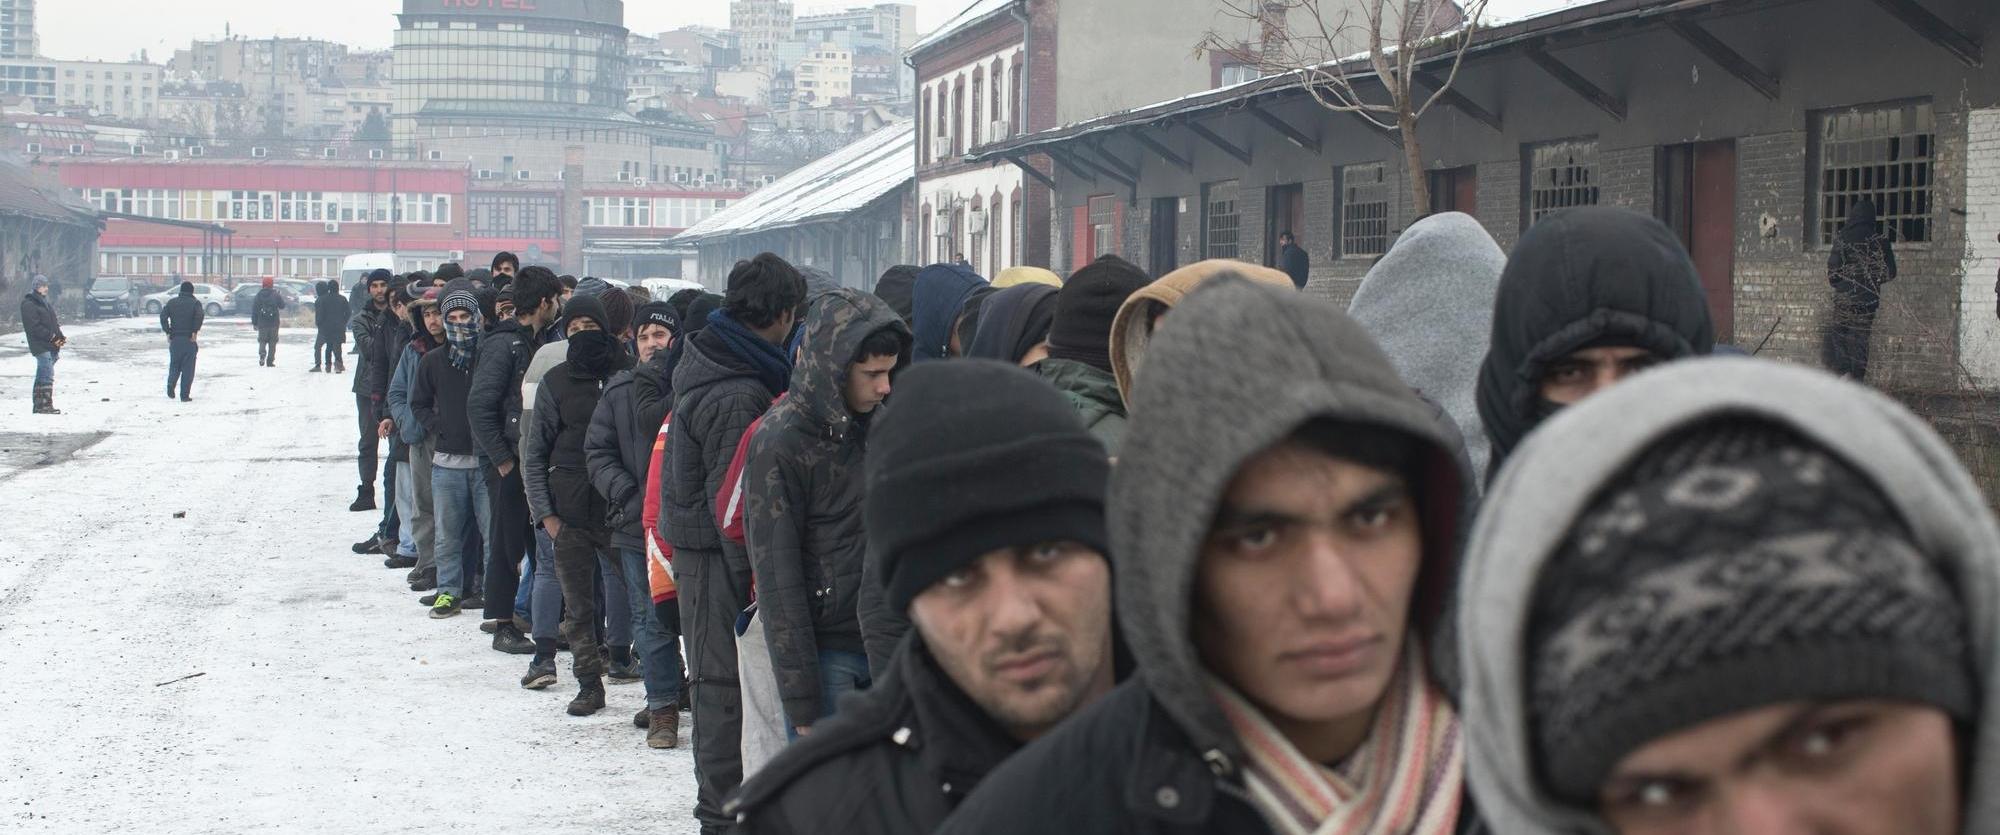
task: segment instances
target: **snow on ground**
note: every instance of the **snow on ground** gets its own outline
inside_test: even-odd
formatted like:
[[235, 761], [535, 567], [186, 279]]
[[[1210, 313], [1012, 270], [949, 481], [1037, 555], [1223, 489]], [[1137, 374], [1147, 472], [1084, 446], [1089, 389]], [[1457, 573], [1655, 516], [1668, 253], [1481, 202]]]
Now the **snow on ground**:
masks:
[[348, 375], [309, 374], [311, 328], [287, 327], [276, 368], [258, 368], [254, 335], [241, 317], [212, 318], [202, 335], [193, 403], [165, 398], [166, 343], [154, 316], [65, 326], [72, 342], [57, 367], [59, 417], [30, 415], [32, 362], [18, 333], [0, 338], [0, 502], [11, 513], [0, 533], [0, 644], [9, 650], [0, 683], [0, 831], [82, 833], [389, 832], [694, 833], [692, 764], [685, 721], [679, 750], [651, 751], [629, 719], [644, 702], [640, 684], [611, 686], [607, 710], [580, 720], [562, 712], [574, 689], [565, 655], [558, 686], [538, 693], [518, 688], [527, 658], [493, 652], [475, 613], [434, 622], [380, 556], [355, 556], [348, 546], [370, 534], [379, 516], [346, 511], [354, 491], [356, 420]]

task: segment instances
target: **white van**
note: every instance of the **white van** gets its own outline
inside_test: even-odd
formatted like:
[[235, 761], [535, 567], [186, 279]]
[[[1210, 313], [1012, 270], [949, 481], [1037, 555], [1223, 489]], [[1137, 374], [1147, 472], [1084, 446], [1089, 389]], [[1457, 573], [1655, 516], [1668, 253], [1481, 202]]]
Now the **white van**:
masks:
[[393, 253], [366, 253], [346, 256], [342, 261], [341, 272], [341, 287], [344, 293], [351, 294], [359, 282], [368, 274], [377, 269], [395, 270], [395, 259]]
[[665, 301], [676, 293], [687, 289], [706, 290], [700, 282], [685, 279], [667, 278], [644, 278], [639, 283], [650, 292], [655, 300]]

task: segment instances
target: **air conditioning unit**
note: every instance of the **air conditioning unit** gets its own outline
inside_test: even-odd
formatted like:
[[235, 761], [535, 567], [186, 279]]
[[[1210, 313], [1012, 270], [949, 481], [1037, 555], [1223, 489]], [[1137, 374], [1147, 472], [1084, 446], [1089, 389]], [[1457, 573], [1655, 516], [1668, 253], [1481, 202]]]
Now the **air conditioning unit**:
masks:
[[368, 150], [368, 159], [373, 160], [380, 160], [384, 159], [384, 153], [383, 149], [376, 148]]
[[426, 152], [426, 159], [429, 161], [442, 161], [444, 157], [442, 150], [430, 150]]
[[531, 172], [526, 170], [520, 170], [515, 173], [515, 179], [525, 181], [531, 179]]
[[491, 169], [478, 169], [475, 173], [476, 179], [483, 180], [493, 179], [494, 173]]
[[727, 178], [722, 181], [721, 185], [727, 189], [737, 189], [739, 186], [739, 181], [732, 178]]
[[31, 142], [26, 144], [26, 153], [31, 154], [38, 154], [42, 153], [42, 144]]
[[251, 156], [254, 158], [265, 158], [269, 156], [269, 149], [261, 146], [255, 146], [251, 148]]
[[165, 158], [171, 161], [178, 161], [181, 157], [181, 151], [170, 149], [163, 152]]
[[934, 211], [933, 229], [940, 235], [947, 234], [952, 221], [952, 213], [949, 207], [941, 206]]
[[147, 150], [146, 146], [139, 144], [133, 144], [129, 146], [129, 153], [133, 156], [142, 156], [146, 154]]
[[339, 223], [334, 221], [329, 221], [324, 223], [324, 231], [328, 234], [337, 234], [340, 228]]
[[67, 151], [68, 155], [82, 155], [84, 152], [84, 146], [81, 144], [73, 143], [68, 146]]
[[632, 179], [632, 184], [637, 187], [646, 187], [649, 181], [645, 178], [641, 177]]
[[689, 175], [684, 172], [677, 172], [672, 175], [672, 181], [676, 183], [680, 183], [684, 184], [689, 182]]
[[617, 174], [617, 181], [622, 182], [628, 182], [631, 178], [630, 172], [622, 170]]
[[1010, 135], [1011, 132], [1007, 121], [1003, 119], [995, 119], [990, 124], [987, 136], [987, 142], [997, 142]]
[[199, 145], [195, 145], [188, 148], [188, 155], [191, 157], [199, 157], [204, 156], [205, 152], [204, 146]]
[[712, 174], [707, 174], [703, 176], [703, 182], [706, 184], [712, 184], [716, 183], [717, 179], [716, 175]]
[[454, 250], [448, 252], [445, 260], [453, 262], [463, 261], [464, 257], [464, 251], [460, 250]]
[[326, 147], [322, 149], [321, 159], [334, 159], [338, 158], [338, 149], [334, 147]]

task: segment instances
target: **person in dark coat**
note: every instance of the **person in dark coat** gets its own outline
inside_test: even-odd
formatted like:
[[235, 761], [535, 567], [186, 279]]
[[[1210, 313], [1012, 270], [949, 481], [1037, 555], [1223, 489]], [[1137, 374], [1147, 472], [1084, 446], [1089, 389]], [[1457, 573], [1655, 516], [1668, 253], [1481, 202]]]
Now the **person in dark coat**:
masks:
[[1027, 367], [1046, 358], [1048, 337], [1053, 323], [1059, 287], [1037, 283], [1025, 283], [1006, 288], [987, 299], [981, 310], [980, 321], [967, 353], [969, 357], [991, 359]]
[[315, 306], [315, 322], [316, 328], [315, 359], [311, 372], [344, 370], [344, 349], [348, 322], [351, 317], [351, 306], [348, 300], [340, 294], [337, 281], [330, 280], [321, 284], [321, 291]]
[[190, 401], [198, 347], [198, 334], [202, 327], [205, 317], [202, 305], [195, 297], [193, 282], [182, 281], [180, 292], [162, 308], [160, 315], [161, 330], [169, 336], [170, 361], [167, 382], [167, 397], [174, 398], [177, 386], [182, 402]]
[[[377, 509], [374, 490], [379, 468], [380, 437], [377, 431], [382, 399], [386, 392], [387, 373], [377, 374], [371, 361], [379, 350], [378, 332], [388, 315], [388, 292], [394, 276], [387, 269], [377, 269], [368, 274], [362, 284], [365, 293], [362, 303], [354, 309], [345, 326], [353, 337], [357, 359], [357, 372], [351, 384], [351, 392], [355, 397], [358, 430], [357, 453], [358, 486], [356, 499], [349, 507], [350, 512], [363, 512]], [[377, 540], [383, 539], [380, 529], [394, 527], [386, 524], [378, 528]], [[334, 371], [344, 373], [344, 367], [337, 364]], [[393, 509], [393, 498], [383, 503]]]
[[1116, 575], [1115, 612], [1141, 674], [1042, 737], [990, 774], [939, 833], [1040, 833], [1056, 820], [1066, 832], [1179, 833], [1320, 832], [1345, 822], [1370, 832], [1447, 833], [1467, 831], [1474, 821], [1463, 805], [1464, 755], [1456, 711], [1446, 692], [1451, 655], [1442, 616], [1454, 584], [1459, 534], [1474, 502], [1469, 468], [1450, 420], [1415, 394], [1360, 326], [1328, 301], [1242, 280], [1213, 280], [1191, 293], [1153, 338], [1132, 390], [1132, 420], [1107, 490], [1106, 518]]
[[38, 414], [60, 414], [53, 404], [54, 368], [62, 347], [66, 344], [55, 309], [48, 296], [50, 283], [46, 276], [36, 275], [32, 280], [32, 286], [21, 302], [20, 318], [30, 353], [37, 361], [32, 393], [32, 412]]
[[1845, 223], [1837, 233], [1828, 261], [1828, 280], [1833, 292], [1823, 349], [1823, 365], [1835, 374], [1857, 380], [1866, 380], [1873, 324], [1880, 305], [1882, 287], [1899, 275], [1892, 245], [1877, 221], [1877, 209], [1871, 199], [1863, 198], [1854, 204]]
[[872, 293], [888, 304], [907, 324], [913, 321], [914, 286], [921, 268], [914, 265], [896, 265], [887, 269], [879, 278]]
[[1495, 294], [1490, 345], [1478, 376], [1477, 409], [1491, 443], [1488, 479], [1495, 477], [1514, 447], [1532, 430], [1557, 411], [1635, 373], [1663, 362], [1713, 353], [1716, 338], [1706, 298], [1691, 258], [1672, 231], [1652, 217], [1621, 208], [1587, 207], [1554, 212], [1530, 228], [1510, 254]]
[[[877, 420], [866, 463], [864, 508], [874, 582], [889, 606], [916, 624], [871, 688], [844, 701], [837, 715], [821, 721], [748, 780], [726, 808], [746, 835], [873, 833], [877, 835], [925, 835], [934, 831], [1008, 756], [1109, 692], [1118, 676], [1103, 507], [1109, 460], [1060, 397], [1023, 368], [985, 360], [919, 365], [897, 379], [897, 403]], [[1046, 797], [1012, 808], [1011, 816], [1042, 831], [1087, 831], [1041, 813]]]
[[1310, 272], [1310, 258], [1304, 249], [1298, 245], [1291, 230], [1284, 230], [1279, 235], [1278, 267], [1290, 277], [1297, 289], [1302, 290], [1308, 285]]
[[987, 282], [967, 266], [956, 264], [933, 264], [920, 272], [913, 285], [912, 298], [913, 362], [922, 362], [956, 356], [951, 345], [966, 304]]
[[740, 696], [735, 647], [737, 617], [750, 602], [751, 571], [743, 548], [720, 535], [714, 502], [744, 432], [789, 386], [792, 363], [781, 347], [790, 335], [807, 288], [798, 271], [775, 254], [765, 253], [738, 263], [729, 275], [724, 305], [709, 316], [705, 329], [688, 340], [686, 351], [673, 373], [674, 406], [668, 453], [669, 473], [664, 479], [666, 526], [674, 557], [694, 709], [694, 743], [698, 788], [695, 814], [705, 833], [721, 832], [731, 821], [722, 811], [722, 802], [741, 780]]
[[758, 590], [758, 610], [789, 729], [802, 730], [835, 713], [840, 696], [868, 688], [870, 679], [857, 607], [867, 539], [862, 524], [862, 468], [872, 417], [891, 393], [891, 376], [909, 363], [909, 329], [885, 302], [856, 290], [829, 291], [813, 302], [798, 339], [798, 355], [787, 396], [770, 410], [750, 444], [744, 470], [746, 544]]
[[404, 506], [409, 504], [398, 497], [408, 489], [400, 482], [405, 473], [409, 449], [397, 431], [387, 395], [391, 379], [411, 337], [411, 327], [408, 317], [409, 305], [414, 301], [404, 282], [397, 282], [387, 293], [389, 307], [379, 319], [367, 344], [370, 354], [362, 364], [362, 371], [372, 389], [379, 377], [380, 395], [371, 394], [371, 407], [377, 423], [376, 436], [388, 441], [388, 451], [382, 465], [383, 511], [374, 539], [375, 547], [386, 559], [415, 554], [414, 530], [406, 518]]
[[1151, 282], [1143, 270], [1115, 255], [1103, 256], [1077, 271], [1059, 292], [1048, 340], [1048, 357], [1032, 367], [1067, 397], [1115, 460], [1118, 455], [1127, 420], [1126, 406], [1116, 384], [1110, 356], [1110, 336], [1115, 317], [1126, 299]]
[[642, 407], [636, 393], [638, 377], [658, 375], [656, 361], [668, 351], [681, 327], [678, 315], [669, 302], [648, 302], [635, 309], [637, 365], [612, 377], [604, 389], [585, 438], [585, 452], [591, 483], [609, 504], [613, 527], [611, 541], [618, 553], [646, 694], [645, 723], [648, 745], [653, 748], [677, 748], [683, 662], [679, 646], [679, 622], [663, 623], [652, 610], [644, 526], [644, 490], [653, 448], [666, 414], [667, 402], [655, 398], [650, 408]]
[[438, 306], [444, 317], [444, 347], [423, 354], [410, 387], [410, 408], [415, 421], [425, 427], [432, 454], [431, 484], [433, 497], [436, 592], [430, 599], [430, 618], [450, 618], [460, 613], [463, 599], [477, 595], [476, 575], [481, 555], [467, 551], [467, 543], [489, 527], [490, 517], [483, 474], [466, 412], [483, 325], [470, 282], [462, 278], [447, 283]]
[[274, 367], [275, 350], [278, 343], [278, 333], [285, 305], [284, 297], [275, 287], [275, 280], [265, 276], [252, 304], [252, 324], [257, 333], [260, 367]]

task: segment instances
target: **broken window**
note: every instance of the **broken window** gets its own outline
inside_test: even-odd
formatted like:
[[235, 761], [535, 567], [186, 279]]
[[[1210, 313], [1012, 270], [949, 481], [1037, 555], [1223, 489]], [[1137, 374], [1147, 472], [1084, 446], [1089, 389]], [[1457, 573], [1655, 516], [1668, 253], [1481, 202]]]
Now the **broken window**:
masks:
[[1830, 246], [1853, 206], [1864, 198], [1873, 201], [1882, 229], [1896, 241], [1929, 242], [1932, 234], [1932, 201], [1935, 130], [1933, 111], [1929, 101], [1820, 113], [1813, 121], [1818, 157], [1817, 198], [1815, 202], [1817, 243]]

